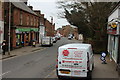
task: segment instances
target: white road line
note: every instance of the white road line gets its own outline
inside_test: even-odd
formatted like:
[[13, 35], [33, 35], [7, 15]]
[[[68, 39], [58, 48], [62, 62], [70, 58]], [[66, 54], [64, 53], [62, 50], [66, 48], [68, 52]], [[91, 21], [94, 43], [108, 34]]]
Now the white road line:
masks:
[[46, 78], [50, 77], [56, 70], [55, 68], [52, 72], [45, 77]]
[[0, 75], [0, 77], [1, 77], [6, 74], [10, 73], [12, 71], [8, 71]]

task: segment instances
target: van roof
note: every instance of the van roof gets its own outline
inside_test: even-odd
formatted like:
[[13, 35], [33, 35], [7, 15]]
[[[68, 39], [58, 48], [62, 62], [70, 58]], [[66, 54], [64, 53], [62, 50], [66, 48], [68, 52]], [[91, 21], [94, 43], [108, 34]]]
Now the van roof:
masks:
[[86, 49], [90, 47], [92, 45], [90, 44], [77, 43], [69, 43], [71, 44], [67, 44], [59, 47], [60, 48], [79, 48]]

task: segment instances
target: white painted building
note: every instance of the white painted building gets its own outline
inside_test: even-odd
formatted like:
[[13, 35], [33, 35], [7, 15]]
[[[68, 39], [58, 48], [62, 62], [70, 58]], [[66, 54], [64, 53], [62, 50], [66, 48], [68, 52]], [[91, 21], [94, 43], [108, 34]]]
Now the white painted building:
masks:
[[120, 1], [116, 7], [109, 16], [108, 19], [107, 34], [108, 32], [108, 51], [110, 54], [110, 59], [112, 60], [113, 59], [117, 65], [117, 69], [119, 67], [118, 71], [119, 69], [120, 71]]
[[1, 49], [2, 46], [1, 45], [2, 41], [3, 43], [4, 35], [4, 23], [2, 15], [2, 10], [3, 2], [2, 4], [1, 0], [0, 1], [0, 54], [2, 52]]
[[45, 26], [41, 25], [40, 24], [39, 31], [39, 43], [41, 43], [42, 36], [43, 38], [45, 35]]

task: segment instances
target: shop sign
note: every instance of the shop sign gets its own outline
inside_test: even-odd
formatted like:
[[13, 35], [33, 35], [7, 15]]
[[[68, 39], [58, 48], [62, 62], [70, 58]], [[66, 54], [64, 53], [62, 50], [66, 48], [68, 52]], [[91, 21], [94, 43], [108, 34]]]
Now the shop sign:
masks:
[[107, 33], [109, 34], [118, 35], [119, 33], [119, 29], [118, 31], [119, 27], [119, 23], [117, 22], [112, 22], [108, 24], [107, 29]]
[[38, 28], [17, 28], [16, 31], [16, 33], [27, 32], [33, 31], [38, 32]]

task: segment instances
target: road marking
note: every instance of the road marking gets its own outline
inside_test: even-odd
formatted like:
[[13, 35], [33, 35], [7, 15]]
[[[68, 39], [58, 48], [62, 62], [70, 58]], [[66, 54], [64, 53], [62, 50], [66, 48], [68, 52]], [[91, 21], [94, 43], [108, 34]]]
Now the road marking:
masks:
[[45, 78], [49, 78], [51, 75], [55, 73], [56, 69], [54, 69], [51, 73], [46, 76]]
[[12, 71], [8, 71], [0, 75], [0, 77], [1, 77], [11, 72]]

